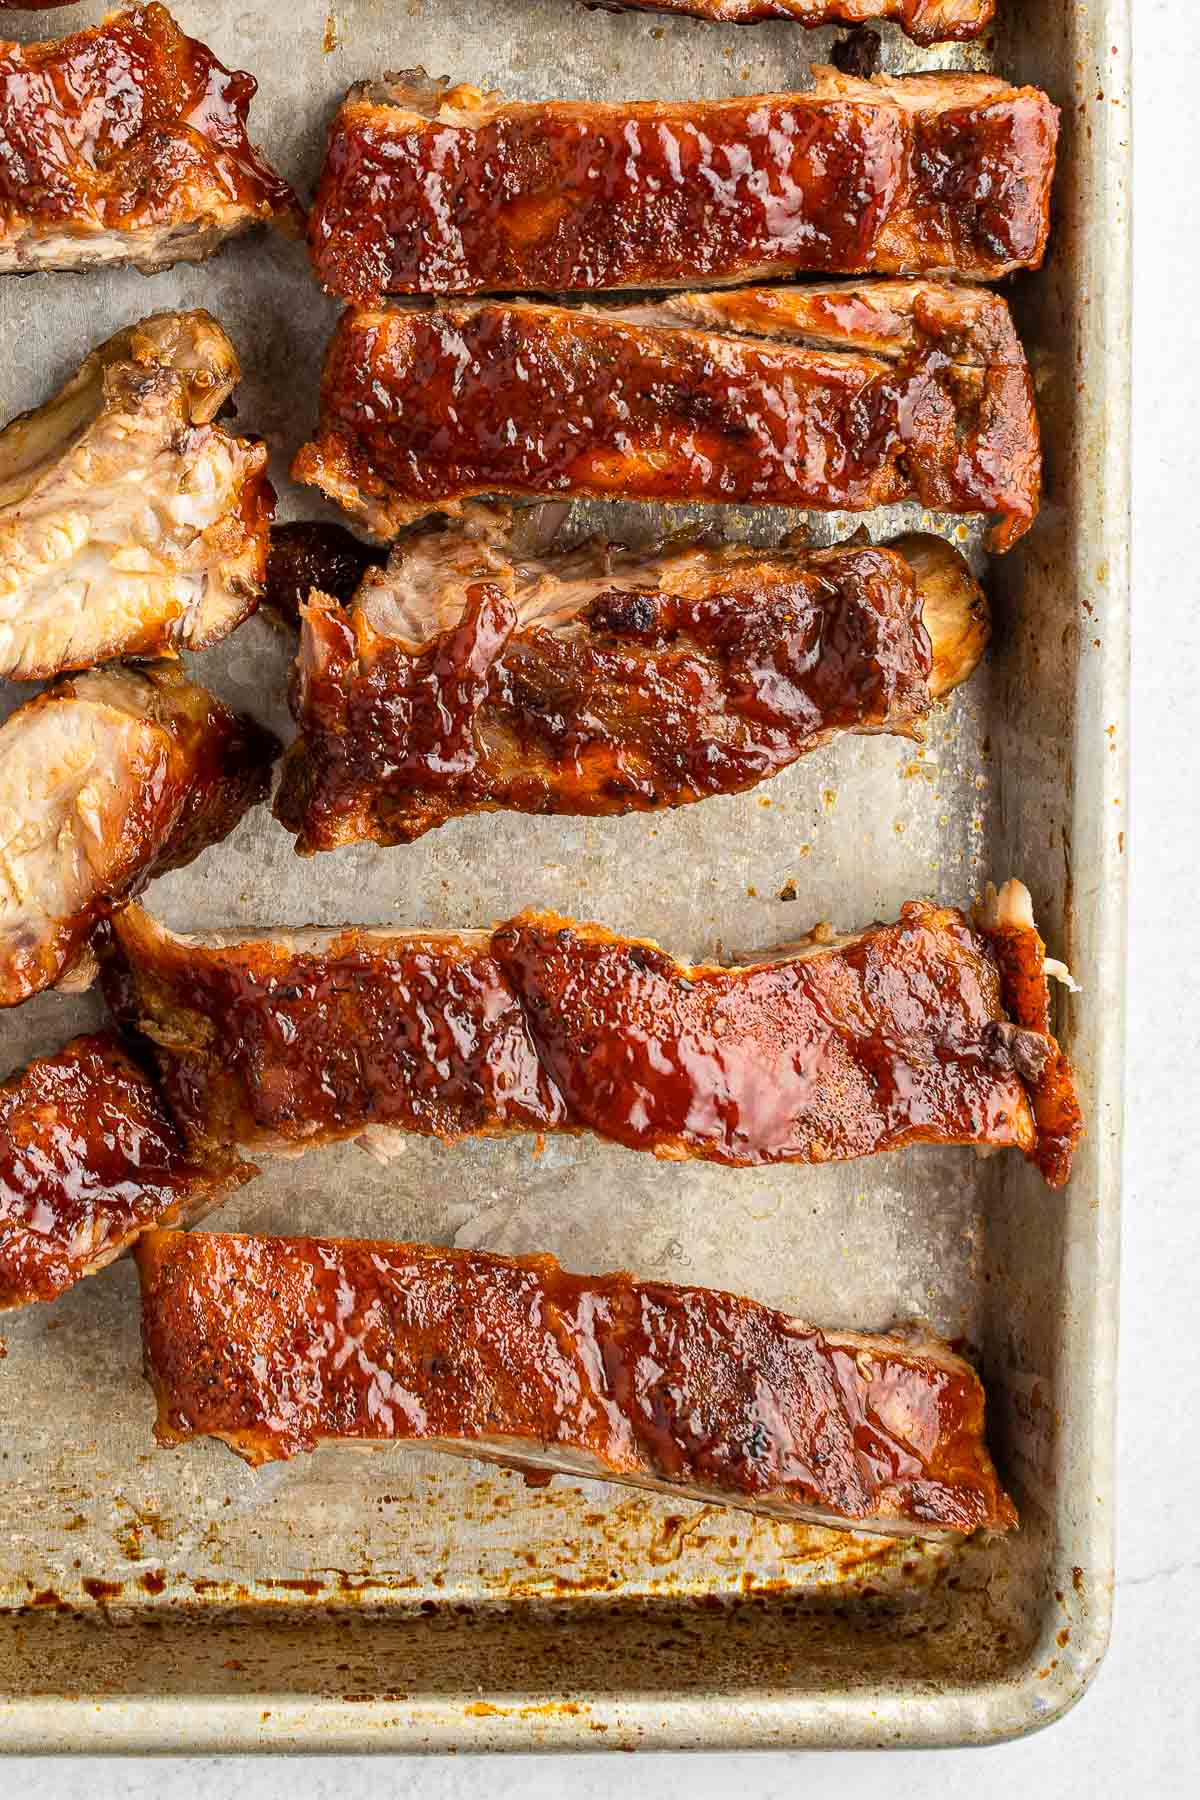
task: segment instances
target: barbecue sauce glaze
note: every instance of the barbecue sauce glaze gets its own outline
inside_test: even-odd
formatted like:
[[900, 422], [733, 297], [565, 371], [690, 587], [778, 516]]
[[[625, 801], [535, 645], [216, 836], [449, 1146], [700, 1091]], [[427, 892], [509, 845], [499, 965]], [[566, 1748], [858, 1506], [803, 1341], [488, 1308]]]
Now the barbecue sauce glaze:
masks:
[[927, 45], [944, 41], [977, 38], [993, 20], [995, 0], [586, 0], [598, 10], [619, 11], [624, 10], [681, 13], [709, 21], [743, 24], [772, 20], [791, 20], [809, 28], [841, 24], [860, 26], [867, 20], [894, 21], [917, 43]]
[[1037, 511], [1041, 457], [1028, 370], [1017, 348], [1013, 361], [960, 362], [942, 342], [922, 340], [895, 361], [864, 353], [819, 350], [724, 333], [641, 323], [562, 308], [476, 303], [432, 310], [346, 310], [335, 331], [324, 365], [318, 438], [299, 450], [292, 475], [322, 487], [387, 536], [412, 518], [470, 496], [486, 493], [761, 504], [859, 511], [913, 497], [934, 510], [999, 513], [993, 543], [1004, 548], [1024, 532]]
[[264, 219], [296, 209], [291, 190], [260, 157], [246, 134], [247, 113], [258, 85], [247, 72], [227, 70], [202, 43], [183, 34], [164, 6], [136, 7], [62, 40], [0, 47], [0, 220], [7, 211], [40, 224], [127, 230], [187, 219], [189, 188], [220, 190], [228, 204], [253, 209]]
[[150, 1079], [122, 1050], [114, 1034], [105, 1032], [74, 1039], [55, 1055], [41, 1058], [0, 1086], [0, 1308], [53, 1299], [147, 1225], [191, 1216], [255, 1172], [227, 1156], [198, 1164], [190, 1159]]

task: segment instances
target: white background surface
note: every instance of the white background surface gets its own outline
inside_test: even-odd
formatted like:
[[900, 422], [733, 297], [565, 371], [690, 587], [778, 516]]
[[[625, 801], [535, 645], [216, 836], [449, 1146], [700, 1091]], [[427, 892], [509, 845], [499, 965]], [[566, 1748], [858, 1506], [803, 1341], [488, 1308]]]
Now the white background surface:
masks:
[[1200, 1766], [1200, 1541], [1195, 1528], [1195, 1496], [1200, 1490], [1200, 1430], [1193, 1410], [1200, 1369], [1195, 1321], [1200, 1270], [1200, 969], [1192, 910], [1200, 879], [1200, 464], [1200, 307], [1200, 229], [1194, 131], [1200, 23], [1197, 0], [1138, 0], [1135, 51], [1135, 326], [1132, 859], [1127, 1128], [1122, 1291], [1118, 1580], [1113, 1648], [1094, 1685], [1073, 1713], [1034, 1739], [982, 1752], [608, 1758], [262, 1760], [239, 1763], [212, 1757], [131, 1762], [49, 1758], [0, 1761], [2, 1800], [142, 1800], [225, 1800], [323, 1800], [327, 1797], [416, 1795], [432, 1800], [485, 1793], [492, 1800], [655, 1795], [653, 1800], [709, 1800], [752, 1784], [759, 1800], [794, 1794], [798, 1784], [820, 1783], [848, 1800], [888, 1784], [890, 1795], [956, 1796], [969, 1786], [973, 1800], [1050, 1793], [1144, 1794], [1162, 1800], [1197, 1791]]

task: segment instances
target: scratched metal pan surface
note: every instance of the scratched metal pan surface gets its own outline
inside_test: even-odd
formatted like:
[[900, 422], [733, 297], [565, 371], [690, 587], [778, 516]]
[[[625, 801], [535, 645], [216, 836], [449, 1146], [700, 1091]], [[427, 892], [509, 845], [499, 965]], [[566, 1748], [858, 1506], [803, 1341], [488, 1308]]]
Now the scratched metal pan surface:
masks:
[[[225, 845], [151, 891], [152, 909], [180, 929], [358, 920], [474, 926], [534, 903], [654, 936], [686, 957], [786, 938], [822, 918], [853, 927], [924, 893], [966, 904], [987, 878], [1018, 871], [1031, 886], [1045, 935], [1083, 984], [1057, 1020], [1078, 1066], [1091, 1124], [1069, 1190], [1053, 1197], [1019, 1158], [922, 1149], [846, 1167], [744, 1171], [666, 1163], [580, 1139], [413, 1146], [386, 1171], [351, 1147], [273, 1166], [212, 1221], [227, 1228], [375, 1235], [554, 1253], [569, 1267], [720, 1284], [832, 1326], [879, 1327], [917, 1313], [974, 1348], [988, 1384], [995, 1451], [1022, 1512], [1022, 1530], [997, 1547], [953, 1549], [847, 1537], [570, 1480], [535, 1492], [509, 1473], [414, 1452], [331, 1452], [255, 1474], [215, 1443], [157, 1451], [140, 1367], [134, 1269], [123, 1263], [50, 1306], [5, 1318], [0, 1390], [0, 1739], [6, 1749], [518, 1749], [981, 1743], [1049, 1722], [1079, 1695], [1103, 1653], [1109, 1625], [1123, 953], [1127, 554], [1127, 0], [1001, 0], [995, 40], [920, 54], [886, 30], [886, 67], [985, 66], [1046, 87], [1063, 108], [1064, 138], [1050, 266], [1011, 285], [1037, 376], [1047, 447], [1047, 504], [1026, 541], [987, 573], [998, 626], [988, 663], [934, 723], [925, 748], [881, 736], [832, 745], [756, 792], [653, 818], [589, 821], [495, 817], [455, 822], [406, 851], [359, 847], [303, 862], [262, 808]], [[701, 97], [803, 86], [835, 34], [592, 12], [566, 0], [295, 0], [284, 8], [179, 0], [182, 23], [260, 80], [254, 133], [296, 184], [311, 191], [328, 112], [351, 79], [417, 64], [525, 97]], [[283, 473], [313, 419], [320, 351], [337, 309], [315, 290], [298, 246], [255, 236], [199, 269], [0, 280], [2, 415], [38, 402], [94, 342], [145, 311], [206, 304], [230, 329], [246, 367], [238, 414], [273, 443], [285, 514], [312, 511]], [[258, 618], [196, 664], [204, 680], [285, 731], [285, 636]], [[12, 1067], [100, 1017], [96, 1000], [47, 995], [0, 1018], [0, 1062]], [[594, 508], [568, 522], [638, 540], [662, 530], [664, 509]], [[5, 29], [26, 40], [91, 21], [100, 7], [6, 17]], [[777, 537], [796, 517], [725, 511], [724, 532]], [[923, 519], [900, 508], [870, 521], [881, 535]], [[846, 535], [845, 517], [817, 522], [819, 537]]]

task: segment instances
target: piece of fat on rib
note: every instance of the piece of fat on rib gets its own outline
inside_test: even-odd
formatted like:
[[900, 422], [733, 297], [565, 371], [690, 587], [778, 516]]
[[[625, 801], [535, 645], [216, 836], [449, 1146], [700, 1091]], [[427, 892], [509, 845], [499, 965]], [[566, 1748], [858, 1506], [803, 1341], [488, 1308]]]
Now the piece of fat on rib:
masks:
[[14, 1005], [67, 977], [76, 985], [89, 979], [86, 945], [97, 922], [155, 875], [191, 860], [204, 846], [225, 836], [249, 806], [266, 796], [278, 743], [252, 721], [231, 712], [170, 665], [137, 669], [116, 667], [62, 680], [15, 711], [0, 729], [0, 1007]]
[[262, 441], [232, 434], [216, 419], [241, 376], [236, 352], [222, 328], [207, 311], [153, 314], [96, 347], [55, 397], [0, 430], [0, 677], [37, 680], [123, 656], [148, 657], [207, 647], [225, 636], [255, 610], [262, 594], [273, 493], [265, 474], [267, 451]]

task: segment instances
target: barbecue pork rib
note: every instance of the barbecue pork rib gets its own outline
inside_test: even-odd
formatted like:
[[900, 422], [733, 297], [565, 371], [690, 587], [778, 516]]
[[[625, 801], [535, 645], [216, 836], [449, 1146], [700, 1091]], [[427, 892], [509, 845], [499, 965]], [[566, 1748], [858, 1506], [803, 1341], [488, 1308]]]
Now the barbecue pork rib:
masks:
[[227, 1153], [198, 1162], [188, 1156], [152, 1082], [110, 1031], [75, 1038], [54, 1055], [39, 1058], [0, 1085], [0, 1311], [52, 1299], [121, 1255], [149, 1225], [197, 1220], [257, 1171]]
[[708, 22], [742, 24], [791, 19], [808, 28], [830, 25], [859, 25], [872, 21], [894, 21], [917, 43], [928, 45], [939, 41], [971, 39], [981, 35], [994, 18], [995, 0], [596, 0], [601, 10], [633, 10], [686, 14]]
[[937, 511], [999, 514], [991, 541], [1005, 549], [1027, 529], [1037, 511], [1042, 464], [1029, 370], [1005, 302], [987, 290], [921, 281], [882, 281], [676, 294], [654, 303], [602, 309], [494, 301], [441, 302], [430, 311], [407, 305], [345, 311], [326, 352], [316, 439], [298, 451], [292, 475], [321, 489], [383, 539], [432, 511], [453, 512], [464, 499], [482, 495], [744, 503], [855, 511], [912, 498]]
[[257, 440], [235, 436], [215, 420], [241, 377], [236, 352], [220, 325], [205, 311], [153, 314], [96, 347], [55, 397], [0, 430], [0, 676], [34, 680], [122, 656], [152, 656], [205, 648], [223, 638], [255, 610], [262, 591], [274, 494], [265, 474], [267, 447]]
[[548, 1255], [514, 1258], [421, 1245], [153, 1231], [138, 1246], [145, 1366], [157, 1398], [160, 1443], [216, 1436], [255, 1466], [332, 1443], [417, 1445], [545, 1474], [605, 1479], [782, 1518], [852, 1529], [935, 1538], [1015, 1526], [1016, 1512], [1001, 1486], [985, 1446], [983, 1389], [972, 1367], [930, 1337], [826, 1332], [751, 1300], [708, 1289], [637, 1280], [626, 1273], [573, 1276]]
[[12, 1006], [68, 976], [73, 980], [97, 922], [158, 874], [190, 862], [203, 848], [226, 837], [249, 807], [267, 796], [279, 743], [252, 720], [235, 714], [168, 664], [138, 671], [120, 666], [62, 680], [19, 708], [0, 728], [0, 1007]]
[[1047, 236], [1059, 113], [1044, 93], [984, 75], [958, 72], [862, 80], [816, 65], [814, 91], [691, 103], [509, 102], [471, 86], [433, 82], [420, 69], [353, 87], [334, 119], [308, 233], [314, 272], [327, 291], [358, 303], [376, 304], [387, 295], [662, 288], [767, 280], [798, 273], [946, 274], [985, 282], [1041, 263]]
[[351, 611], [318, 593], [304, 609], [294, 704], [302, 732], [289, 749], [274, 811], [305, 854], [365, 839], [406, 844], [458, 814], [499, 809], [598, 816], [673, 806], [751, 787], [842, 731], [917, 734], [933, 702], [972, 672], [988, 638], [987, 605], [963, 558], [940, 538], [914, 536], [886, 549], [859, 542], [822, 550], [691, 544], [632, 554], [599, 542], [557, 555], [518, 559], [509, 546], [510, 515], [476, 506], [445, 528], [419, 531], [397, 541], [387, 568], [366, 575]]
[[1080, 1120], [1069, 1068], [1048, 1032], [1044, 945], [1011, 897], [1028, 894], [1010, 882], [995, 907], [1023, 960], [1016, 1006], [1006, 991], [992, 937], [955, 910], [912, 901], [898, 920], [840, 940], [826, 926], [781, 954], [746, 967], [683, 966], [655, 945], [547, 913], [527, 913], [484, 932], [347, 928], [241, 940], [172, 935], [136, 906], [122, 911], [104, 931], [105, 992], [117, 1019], [154, 1045], [166, 1099], [190, 1143], [199, 1150], [297, 1151], [352, 1137], [384, 1155], [404, 1132], [454, 1139], [517, 1132], [584, 1132], [668, 1159], [698, 1158], [734, 1166], [847, 1160], [918, 1142], [1020, 1148], [1055, 1186], [1065, 1181]]
[[204, 45], [184, 34], [164, 6], [152, 5], [110, 14], [101, 23], [58, 41], [30, 44], [0, 43], [0, 272], [80, 270], [129, 261], [145, 273], [209, 256], [225, 239], [272, 219], [297, 230], [301, 216], [291, 189], [267, 164], [246, 136], [246, 117], [257, 85], [249, 74], [225, 69]]

